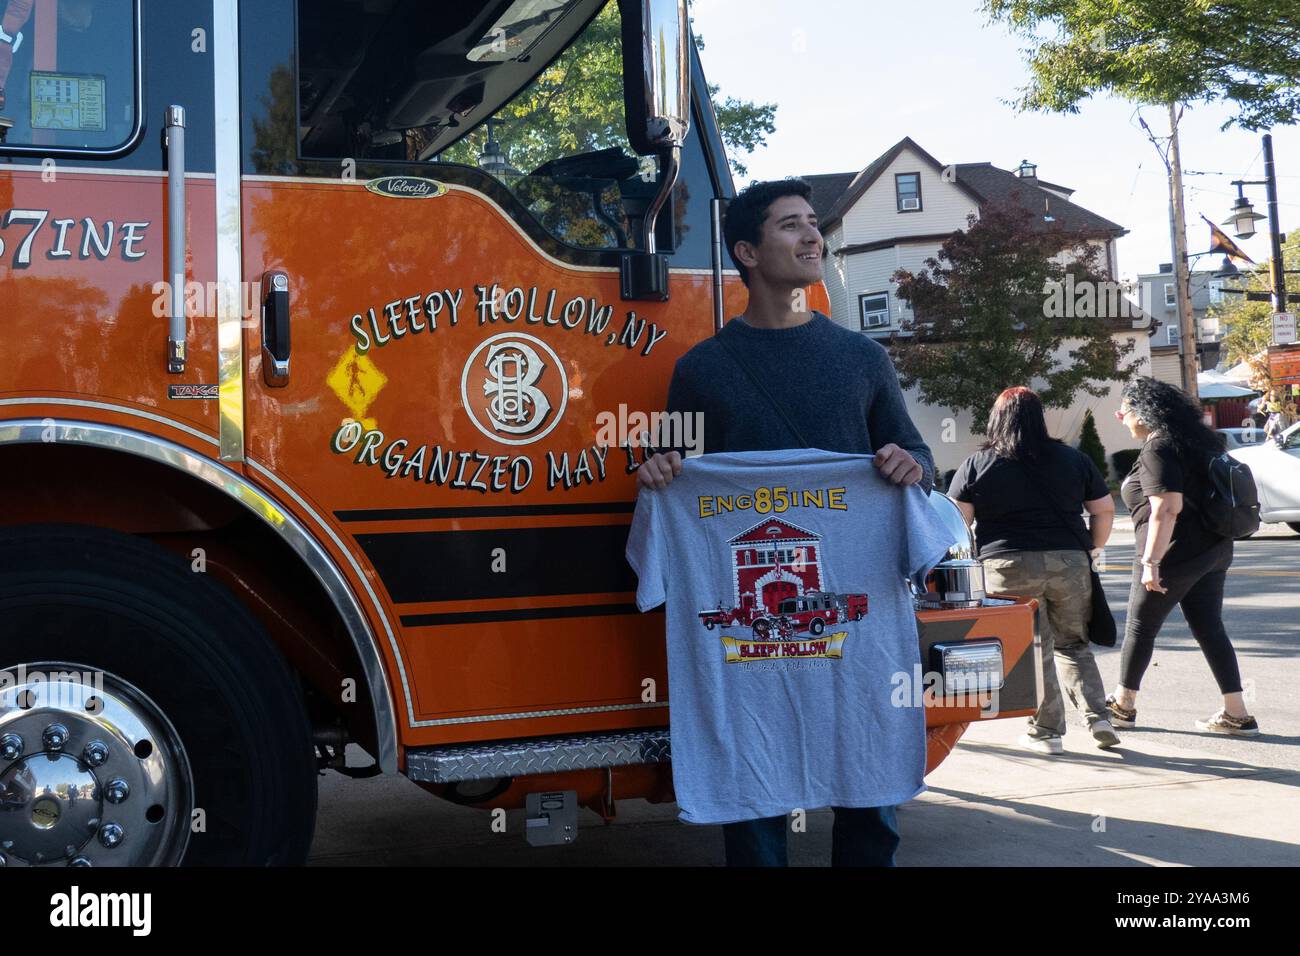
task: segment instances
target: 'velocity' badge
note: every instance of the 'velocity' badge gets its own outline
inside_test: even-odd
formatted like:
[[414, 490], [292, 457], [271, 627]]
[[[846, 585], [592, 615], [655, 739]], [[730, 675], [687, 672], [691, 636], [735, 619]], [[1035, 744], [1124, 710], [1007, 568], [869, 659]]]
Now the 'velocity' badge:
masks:
[[434, 180], [419, 177], [403, 176], [391, 176], [370, 180], [365, 183], [365, 188], [373, 193], [393, 198], [424, 199], [445, 195], [448, 191], [445, 185]]

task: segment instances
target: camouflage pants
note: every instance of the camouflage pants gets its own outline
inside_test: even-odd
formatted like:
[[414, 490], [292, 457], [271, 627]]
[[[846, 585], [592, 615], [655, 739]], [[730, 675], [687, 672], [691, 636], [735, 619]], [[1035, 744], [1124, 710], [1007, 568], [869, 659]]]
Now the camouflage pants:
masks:
[[1008, 551], [983, 559], [987, 591], [1035, 598], [1039, 601], [1038, 624], [1042, 642], [1044, 697], [1035, 716], [1029, 719], [1032, 732], [1064, 734], [1066, 728], [1062, 684], [1073, 705], [1084, 712], [1085, 725], [1107, 717], [1104, 685], [1086, 637], [1091, 611], [1090, 555], [1079, 550]]

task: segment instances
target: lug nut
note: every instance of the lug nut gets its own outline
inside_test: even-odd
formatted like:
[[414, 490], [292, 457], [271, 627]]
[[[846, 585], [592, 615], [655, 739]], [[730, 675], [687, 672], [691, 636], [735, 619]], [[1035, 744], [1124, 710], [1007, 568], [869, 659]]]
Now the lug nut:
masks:
[[107, 745], [103, 741], [95, 740], [88, 743], [83, 752], [83, 759], [89, 766], [96, 767], [100, 766], [108, 759], [109, 753]]
[[111, 849], [117, 847], [121, 843], [124, 838], [124, 831], [122, 827], [115, 823], [106, 823], [100, 828], [98, 836], [101, 844], [107, 848]]
[[48, 750], [56, 751], [61, 750], [68, 740], [68, 729], [60, 723], [55, 723], [46, 727], [42, 736], [43, 743]]
[[24, 743], [21, 737], [11, 733], [7, 733], [0, 737], [0, 755], [4, 760], [11, 761], [17, 759], [22, 753], [24, 749]]
[[89, 859], [83, 856], [78, 856], [69, 861], [68, 866], [73, 867], [91, 867], [93, 864]]
[[130, 790], [128, 783], [123, 778], [114, 778], [105, 786], [104, 793], [105, 798], [110, 802], [116, 804], [120, 804], [129, 796]]

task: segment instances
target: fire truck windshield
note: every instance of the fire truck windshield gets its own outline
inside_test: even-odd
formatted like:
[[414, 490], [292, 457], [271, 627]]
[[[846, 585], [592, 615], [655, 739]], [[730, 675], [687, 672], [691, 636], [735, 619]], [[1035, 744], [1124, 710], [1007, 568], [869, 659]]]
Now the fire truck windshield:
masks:
[[136, 64], [134, 36], [136, 11], [135, 0], [0, 0], [0, 143], [10, 146], [48, 147], [52, 149], [106, 150], [126, 144], [135, 130]]
[[302, 156], [473, 165], [498, 180], [557, 238], [579, 248], [618, 249], [635, 246], [636, 220], [657, 191], [659, 171], [654, 158], [638, 159], [628, 144], [624, 109], [621, 21], [616, 0], [522, 0], [458, 5], [455, 9], [413, 0], [363, 3], [359, 0], [299, 0], [299, 91]]

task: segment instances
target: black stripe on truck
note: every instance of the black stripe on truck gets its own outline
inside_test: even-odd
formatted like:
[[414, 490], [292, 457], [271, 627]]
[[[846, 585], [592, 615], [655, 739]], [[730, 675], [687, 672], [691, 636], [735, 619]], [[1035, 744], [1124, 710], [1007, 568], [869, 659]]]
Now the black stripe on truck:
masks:
[[[624, 557], [629, 525], [609, 525], [433, 532], [374, 533], [355, 536], [395, 603], [409, 603], [636, 591], [638, 580]], [[503, 550], [506, 571], [493, 572], [495, 549]]]
[[626, 502], [603, 502], [584, 504], [555, 504], [377, 509], [338, 510], [333, 514], [341, 522], [361, 522], [403, 520], [426, 520], [454, 518], [544, 516], [588, 514], [604, 514], [633, 513], [636, 501]]
[[[616, 604], [567, 606], [467, 612], [455, 612], [408, 615], [401, 617], [401, 624], [405, 627], [512, 622], [528, 620], [625, 615], [635, 615], [639, 613], [635, 605], [631, 603]], [[661, 607], [657, 613], [664, 613]]]

